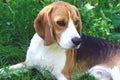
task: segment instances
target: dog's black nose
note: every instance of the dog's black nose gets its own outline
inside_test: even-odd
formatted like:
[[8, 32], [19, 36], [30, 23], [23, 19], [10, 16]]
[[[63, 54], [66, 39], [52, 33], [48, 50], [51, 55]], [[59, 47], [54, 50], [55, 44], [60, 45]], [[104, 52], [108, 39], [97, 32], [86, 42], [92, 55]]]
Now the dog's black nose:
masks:
[[82, 40], [82, 39], [78, 37], [74, 37], [72, 40], [72, 41], [76, 46], [80, 44]]

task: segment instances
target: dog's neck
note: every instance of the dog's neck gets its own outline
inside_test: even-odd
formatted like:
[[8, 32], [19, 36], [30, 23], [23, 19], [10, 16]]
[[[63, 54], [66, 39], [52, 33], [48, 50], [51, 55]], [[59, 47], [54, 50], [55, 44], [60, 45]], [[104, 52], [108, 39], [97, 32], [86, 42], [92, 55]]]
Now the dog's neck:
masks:
[[[65, 53], [66, 49], [61, 48], [56, 42], [51, 44], [52, 45], [45, 46], [44, 44], [44, 40], [39, 36], [38, 35], [37, 33], [36, 33], [33, 38], [32, 38], [30, 47], [37, 47], [33, 49], [38, 49], [38, 50], [42, 49], [42, 51], [47, 51], [49, 52], [47, 53], [51, 54], [50, 51], [54, 52], [61, 51], [63, 52], [61, 53]], [[45, 50], [43, 50], [43, 49], [44, 49]]]
[[[46, 67], [47, 65], [48, 68], [52, 66], [56, 68], [53, 68], [55, 69], [59, 68], [57, 69], [63, 69], [64, 65], [65, 65], [66, 57], [66, 50], [62, 48], [56, 43], [52, 44], [53, 45], [45, 46], [44, 44], [44, 40], [39, 36], [38, 35], [37, 33], [36, 33], [33, 38], [32, 37], [30, 48], [29, 46], [30, 49], [28, 50], [33, 50], [31, 51], [35, 53], [36, 54], [29, 53], [30, 57], [32, 54], [35, 58], [36, 57], [35, 63], [37, 64], [34, 64], [39, 66], [40, 65], [44, 67]], [[37, 61], [39, 62], [36, 62]], [[56, 65], [58, 66], [55, 66]]]

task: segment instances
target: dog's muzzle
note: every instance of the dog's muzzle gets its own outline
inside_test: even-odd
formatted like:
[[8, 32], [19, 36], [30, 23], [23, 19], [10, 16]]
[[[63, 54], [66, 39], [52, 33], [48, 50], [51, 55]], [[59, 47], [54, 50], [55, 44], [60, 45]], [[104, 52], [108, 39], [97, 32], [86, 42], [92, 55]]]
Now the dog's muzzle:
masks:
[[72, 40], [72, 41], [77, 48], [78, 44], [79, 46], [82, 41], [82, 39], [78, 37], [74, 37]]

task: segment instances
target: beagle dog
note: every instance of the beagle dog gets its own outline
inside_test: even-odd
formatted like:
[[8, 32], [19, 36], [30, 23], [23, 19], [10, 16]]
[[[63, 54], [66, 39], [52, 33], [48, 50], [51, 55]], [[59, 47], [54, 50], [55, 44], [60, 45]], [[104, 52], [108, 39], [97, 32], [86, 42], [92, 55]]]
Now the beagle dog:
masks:
[[[57, 79], [58, 80], [69, 80], [70, 78], [70, 69], [71, 71], [74, 65], [74, 60], [75, 48], [79, 47], [81, 42], [81, 31], [80, 31], [82, 27], [81, 25], [82, 25], [79, 13], [76, 7], [65, 2], [59, 1], [60, 2], [55, 2], [43, 8], [39, 13], [36, 18], [34, 22], [34, 27], [36, 31], [36, 32], [32, 39], [29, 47], [27, 51], [26, 59], [24, 62], [13, 65], [9, 68], [11, 72], [11, 73], [16, 70], [19, 69], [24, 68], [24, 71], [34, 68], [38, 70], [40, 70], [42, 67], [51, 72]], [[5, 73], [4, 69], [1, 69], [0, 72], [4, 74], [6, 74]]]
[[[87, 69], [89, 73], [95, 76], [97, 80], [119, 80], [120, 78], [116, 75], [120, 75], [119, 67], [120, 69], [120, 47], [117, 45], [108, 42], [101, 39], [85, 36], [81, 34], [82, 24], [81, 20], [80, 15], [76, 7], [70, 4], [65, 2], [59, 1], [60, 2], [55, 2], [47, 6], [40, 11], [36, 18], [34, 22], [34, 27], [36, 32], [31, 40], [30, 46], [29, 47], [27, 51], [26, 59], [24, 62], [13, 65], [9, 67], [11, 73], [17, 70], [22, 68], [25, 72], [29, 70], [30, 69], [34, 68], [40, 71], [42, 67], [43, 68], [47, 69], [46, 70], [50, 71], [52, 75], [54, 75], [57, 80], [71, 80], [72, 77], [78, 73], [82, 72], [82, 71]], [[5, 72], [4, 69], [0, 69], [0, 73], [3, 73], [5, 76]]]

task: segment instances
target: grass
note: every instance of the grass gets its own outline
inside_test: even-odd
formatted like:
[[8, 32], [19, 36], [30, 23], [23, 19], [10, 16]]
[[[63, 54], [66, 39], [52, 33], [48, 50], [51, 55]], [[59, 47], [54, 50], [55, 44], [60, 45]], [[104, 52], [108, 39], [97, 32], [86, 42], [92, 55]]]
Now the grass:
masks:
[[86, 72], [82, 74], [78, 74], [75, 78], [74, 80], [96, 80], [95, 77]]
[[2, 75], [0, 78], [2, 80], [53, 80], [54, 79], [52, 75], [47, 71], [44, 72], [44, 76], [42, 73], [35, 70], [30, 70], [26, 73], [22, 73], [21, 71], [13, 72], [15, 73], [11, 74], [8, 72], [7, 71], [7, 75], [3, 77]]
[[[39, 0], [7, 0], [7, 3], [3, 3], [2, 0], [0, 2], [0, 66], [1, 68], [7, 66], [21, 62], [25, 60], [25, 58], [26, 52], [30, 42], [30, 40], [35, 32], [33, 27], [33, 23], [36, 16], [41, 9], [52, 2], [51, 0], [46, 0], [39, 2]], [[98, 2], [92, 3], [92, 0], [87, 0], [83, 1], [77, 0], [64, 0], [66, 1], [77, 6], [79, 11], [81, 12], [81, 15], [83, 23], [83, 33], [86, 34], [90, 34], [90, 35], [103, 38], [108, 39], [115, 42], [120, 42], [120, 37], [118, 33], [119, 33], [120, 28], [120, 16], [116, 14], [120, 14], [120, 5], [119, 0], [115, 2], [112, 0], [110, 2], [106, 0], [107, 1], [96, 0], [100, 2]], [[9, 70], [8, 69], [8, 74], [6, 77], [2, 77], [0, 80], [52, 80], [53, 78], [53, 76], [47, 71], [46, 70], [43, 76], [41, 73], [36, 70], [30, 70], [29, 72], [25, 73], [19, 73], [9, 74]], [[82, 76], [77, 76], [75, 80], [94, 80], [94, 78], [88, 74], [84, 73], [86, 74]], [[99, 3], [98, 4], [95, 9], [90, 10], [86, 10], [85, 5], [86, 3], [93, 4]], [[99, 13], [99, 14], [96, 13], [100, 12]]]

